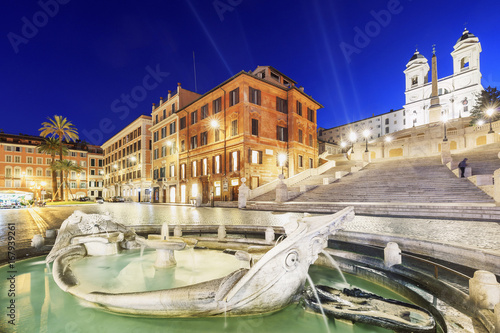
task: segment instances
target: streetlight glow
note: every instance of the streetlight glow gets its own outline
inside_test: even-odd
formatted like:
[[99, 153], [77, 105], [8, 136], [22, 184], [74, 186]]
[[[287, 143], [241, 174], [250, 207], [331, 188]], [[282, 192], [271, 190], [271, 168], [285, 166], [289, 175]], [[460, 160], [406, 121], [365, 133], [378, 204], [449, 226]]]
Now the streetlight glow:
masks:
[[492, 117], [495, 111], [495, 109], [489, 108], [486, 112], [486, 113], [488, 116], [489, 117], [490, 129], [488, 133], [489, 134], [494, 133], [493, 129], [492, 128], [492, 118], [494, 117]]
[[385, 139], [385, 142], [389, 142], [388, 143], [392, 141], [392, 137], [391, 136], [387, 136]]
[[343, 140], [341, 143], [341, 147], [344, 148], [346, 147], [346, 144]]
[[477, 121], [477, 125], [480, 126], [484, 125], [485, 121], [481, 119]]
[[354, 132], [350, 132], [349, 136], [349, 140], [352, 142], [356, 141], [357, 137], [356, 133]]
[[363, 134], [363, 135], [365, 139], [365, 152], [368, 152], [368, 148], [367, 141], [368, 137], [370, 134], [370, 130], [366, 129], [365, 129], [362, 134]]
[[215, 129], [219, 128], [219, 126], [220, 126], [218, 121], [216, 119], [212, 119], [210, 122], [210, 126]]

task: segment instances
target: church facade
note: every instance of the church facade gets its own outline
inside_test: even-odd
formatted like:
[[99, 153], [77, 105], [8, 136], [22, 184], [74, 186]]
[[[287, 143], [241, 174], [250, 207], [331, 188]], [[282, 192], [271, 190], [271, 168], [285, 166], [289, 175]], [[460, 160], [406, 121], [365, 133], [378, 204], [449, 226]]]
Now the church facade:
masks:
[[432, 69], [436, 72], [434, 76], [437, 81], [437, 92], [440, 107], [438, 113], [436, 108], [432, 108], [432, 83], [429, 79], [430, 67], [426, 58], [417, 51], [413, 55], [408, 62], [404, 71], [405, 79], [405, 102], [403, 108], [347, 124], [327, 129], [319, 128], [319, 140], [339, 144], [346, 142], [350, 142], [349, 138], [351, 131], [356, 134], [356, 142], [364, 140], [363, 130], [367, 129], [371, 132], [368, 140], [376, 139], [404, 129], [427, 124], [445, 119], [449, 120], [464, 117], [468, 117], [475, 104], [476, 95], [483, 90], [481, 83], [480, 61], [481, 45], [477, 37], [465, 29], [462, 35], [455, 44], [451, 53], [453, 60], [453, 74], [437, 80], [437, 68]]

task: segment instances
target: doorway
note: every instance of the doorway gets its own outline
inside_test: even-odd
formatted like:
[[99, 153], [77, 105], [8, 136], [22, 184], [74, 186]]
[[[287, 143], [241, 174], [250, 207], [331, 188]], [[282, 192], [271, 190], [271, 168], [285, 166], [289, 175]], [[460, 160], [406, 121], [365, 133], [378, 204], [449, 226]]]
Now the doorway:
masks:
[[176, 186], [171, 186], [170, 189], [170, 203], [175, 203], [176, 195]]

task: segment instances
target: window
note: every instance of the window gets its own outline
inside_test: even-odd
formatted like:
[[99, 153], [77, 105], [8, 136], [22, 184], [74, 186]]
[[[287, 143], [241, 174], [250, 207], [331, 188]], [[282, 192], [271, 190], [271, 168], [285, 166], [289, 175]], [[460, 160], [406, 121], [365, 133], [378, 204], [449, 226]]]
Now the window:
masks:
[[302, 155], [298, 155], [298, 167], [301, 168], [303, 167], [303, 157]]
[[153, 179], [155, 179], [155, 180], [159, 178], [158, 175], [159, 175], [158, 170], [159, 169], [155, 169], [153, 172]]
[[154, 142], [158, 141], [158, 132], [157, 131], [153, 133], [153, 140]]
[[307, 119], [312, 122], [314, 122], [314, 110], [313, 110], [309, 108], [308, 107], [307, 114]]
[[169, 170], [169, 177], [175, 177], [175, 164], [171, 164]]
[[167, 154], [166, 150], [167, 152], [166, 146], [162, 146], [161, 151], [161, 157], [165, 157]]
[[161, 178], [165, 178], [166, 177], [165, 172], [165, 167], [161, 167], [160, 169], [160, 173], [159, 177]]
[[[163, 119], [167, 118], [166, 117], [166, 109], [164, 109], [163, 112]], [[160, 103], [160, 105], [161, 105], [161, 104]]]
[[171, 155], [175, 153], [176, 145], [176, 141], [172, 141], [172, 143], [168, 146], [169, 148], [169, 154]]
[[180, 175], [181, 173], [180, 177], [181, 175], [181, 179], [185, 179], [186, 177], [186, 164], [182, 163], [184, 164], [181, 164]]
[[222, 110], [221, 107], [221, 97], [217, 98], [217, 99], [213, 101], [213, 114], [217, 114], [218, 113]]
[[12, 156], [10, 155], [6, 155], [5, 158], [5, 162], [11, 163], [12, 161]]
[[185, 116], [181, 118], [180, 119], [180, 130], [184, 129], [185, 127], [186, 129], [186, 116]]
[[214, 141], [217, 142], [220, 140], [220, 131], [219, 129], [215, 129], [214, 132]]
[[200, 146], [202, 146], [207, 145], [208, 141], [208, 132], [204, 131], [206, 132], [202, 132], [200, 136]]
[[192, 161], [192, 170], [191, 168], [192, 173], [192, 177], [197, 177], [197, 161]]
[[252, 135], [258, 136], [259, 135], [259, 131], [258, 124], [259, 123], [258, 119], [252, 119]]
[[249, 163], [254, 164], [262, 164], [262, 151], [258, 151], [249, 149]]
[[231, 106], [235, 105], [239, 103], [239, 88], [230, 91], [229, 96], [229, 106]]
[[15, 148], [14, 151], [18, 152], [22, 152], [22, 147], [21, 147], [15, 146], [17, 147], [13, 147]]
[[208, 159], [206, 158], [205, 157], [202, 161], [202, 175], [204, 176], [208, 175]]
[[5, 187], [12, 187], [12, 181], [10, 180], [5, 180]]
[[388, 134], [389, 132], [389, 127], [386, 127], [385, 129], [385, 133]]
[[249, 87], [249, 102], [257, 105], [261, 105], [261, 91], [253, 88], [251, 87]]
[[5, 151], [13, 151], [12, 146], [6, 146], [4, 147]]
[[181, 152], [184, 152], [186, 148], [185, 145], [185, 140], [181, 140]]
[[98, 161], [98, 166], [101, 167], [103, 166], [103, 160], [101, 159], [99, 160]]
[[279, 82], [280, 80], [279, 76], [276, 74], [272, 72], [271, 73], [271, 78]]
[[19, 188], [21, 187], [21, 181], [19, 180], [14, 180], [14, 187]]
[[21, 163], [21, 156], [14, 156], [14, 162], [17, 163]]
[[37, 168], [36, 171], [36, 176], [38, 177], [42, 177], [43, 175], [43, 169], [39, 168]]
[[95, 175], [95, 170], [93, 169], [90, 170], [90, 175]]
[[197, 135], [191, 137], [191, 142], [190, 149], [193, 149], [197, 148], [198, 141], [197, 140]]
[[418, 78], [419, 77], [415, 76], [411, 78], [411, 85], [413, 86], [418, 85]]
[[288, 141], [287, 128], [279, 126], [277, 126], [277, 140], [281, 141], [286, 142]]
[[298, 115], [302, 116], [302, 103], [298, 101], [296, 103], [296, 111]]
[[235, 151], [230, 153], [230, 170], [231, 172], [238, 171], [240, 166], [239, 163], [239, 155], [240, 155], [239, 151]]
[[213, 173], [216, 174], [222, 173], [221, 172], [221, 156], [219, 155], [213, 157]]
[[86, 157], [86, 153], [80, 153], [80, 157]]
[[167, 133], [167, 131], [166, 126], [162, 128], [161, 129], [161, 137], [162, 139], [166, 137]]
[[50, 169], [46, 169], [46, 177], [51, 177], [52, 175], [52, 173]]
[[388, 125], [389, 124], [389, 120], [387, 117], [385, 120], [385, 124]]
[[18, 178], [19, 177], [21, 176], [21, 168], [19, 167], [15, 167], [14, 170], [14, 177]]
[[173, 114], [175, 112], [176, 106], [174, 102], [171, 106], [171, 114]]
[[469, 68], [469, 57], [465, 57], [461, 59], [460, 63], [460, 67], [461, 69], [465, 69]]
[[154, 160], [158, 159], [158, 149], [154, 149], [154, 154], [153, 158]]
[[81, 161], [80, 163], [81, 167], [86, 167], [86, 161]]
[[208, 109], [208, 104], [206, 104], [201, 107], [201, 119], [204, 119], [209, 116]]
[[313, 147], [313, 137], [310, 133], [309, 136], [309, 146]]
[[29, 164], [33, 164], [33, 157], [27, 157], [27, 163]]
[[314, 166], [313, 159], [311, 158], [309, 158], [309, 168], [313, 168]]
[[238, 135], [238, 123], [237, 119], [236, 119], [231, 122], [231, 135], [234, 136]]
[[287, 113], [287, 101], [278, 97], [276, 97], [276, 110], [283, 113]]
[[169, 127], [169, 131], [170, 135], [174, 134], [176, 131], [176, 121], [175, 121], [171, 123], [170, 123]]
[[95, 159], [90, 159], [90, 166], [93, 167], [95, 166]]
[[5, 170], [5, 177], [12, 177], [12, 168], [10, 167], [6, 167]]
[[197, 109], [195, 112], [194, 110], [191, 114], [191, 123], [192, 125], [196, 123], [197, 121]]
[[80, 188], [85, 189], [86, 187], [86, 182], [80, 182]]
[[397, 124], [397, 120], [396, 121], [395, 119], [394, 124]]
[[303, 131], [299, 129], [298, 136], [299, 137], [298, 141], [301, 143], [303, 143]]

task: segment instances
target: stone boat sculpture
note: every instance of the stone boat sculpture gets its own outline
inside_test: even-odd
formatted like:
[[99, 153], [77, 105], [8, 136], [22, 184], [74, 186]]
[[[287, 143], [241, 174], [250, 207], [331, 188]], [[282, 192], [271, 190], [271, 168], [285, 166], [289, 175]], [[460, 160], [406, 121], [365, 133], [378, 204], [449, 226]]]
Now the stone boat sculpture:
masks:
[[333, 215], [311, 217], [309, 216], [289, 221], [285, 226], [286, 238], [265, 254], [249, 269], [240, 269], [222, 278], [179, 288], [142, 292], [120, 293], [85, 292], [79, 287], [78, 279], [71, 270], [71, 262], [82, 258], [92, 252], [102, 251], [106, 254], [111, 254], [118, 248], [131, 248], [138, 246], [135, 240], [136, 235], [133, 231], [111, 220], [109, 216], [92, 215], [76, 212], [64, 222], [54, 248], [47, 258], [47, 262], [53, 261], [53, 277], [58, 286], [63, 290], [94, 305], [110, 311], [127, 315], [138, 315], [164, 317], [196, 317], [225, 315], [232, 316], [253, 314], [277, 311], [299, 298], [304, 287], [310, 265], [315, 262], [319, 254], [327, 245], [328, 237], [354, 218], [353, 207], [348, 207]]

